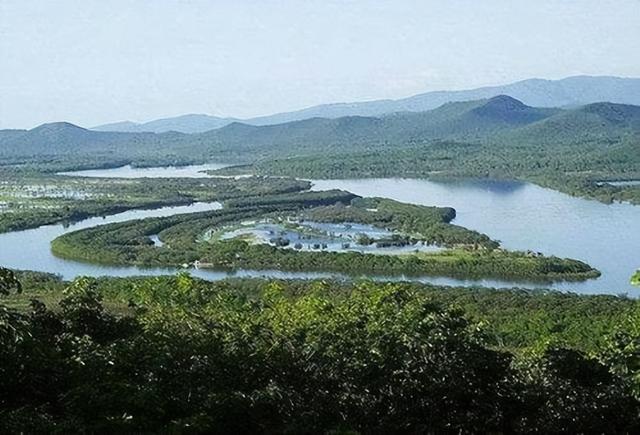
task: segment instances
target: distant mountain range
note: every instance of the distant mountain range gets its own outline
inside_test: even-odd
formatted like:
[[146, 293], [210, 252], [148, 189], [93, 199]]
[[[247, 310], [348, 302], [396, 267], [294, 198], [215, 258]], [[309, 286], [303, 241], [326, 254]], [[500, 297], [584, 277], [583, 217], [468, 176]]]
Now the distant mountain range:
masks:
[[119, 132], [148, 132], [159, 133], [173, 131], [185, 133], [197, 133], [216, 129], [241, 120], [233, 118], [223, 118], [202, 114], [189, 114], [176, 117], [160, 119], [144, 123], [136, 123], [128, 121], [119, 122], [93, 127], [92, 130], [100, 131]]
[[640, 106], [628, 105], [605, 102], [564, 109], [529, 106], [510, 96], [500, 95], [488, 99], [448, 103], [430, 111], [394, 113], [377, 117], [351, 116], [332, 119], [314, 118], [273, 125], [258, 126], [235, 122], [218, 129], [196, 134], [103, 132], [89, 130], [67, 123], [46, 124], [30, 130], [0, 130], [0, 156], [28, 158], [36, 162], [42, 156], [65, 155], [74, 158], [99, 155], [106, 160], [112, 158], [118, 161], [155, 158], [161, 160], [173, 155], [177, 160], [187, 157], [213, 160], [222, 155], [237, 157], [244, 161], [253, 161], [257, 159], [309, 155], [335, 151], [344, 152], [422, 146], [428, 147], [431, 142], [447, 140], [495, 146], [533, 145], [546, 147], [549, 152], [563, 144], [585, 144], [605, 148], [631, 137], [638, 144], [640, 136]]
[[484, 87], [470, 90], [429, 92], [398, 100], [380, 100], [364, 102], [327, 104], [312, 107], [301, 110], [242, 120], [231, 118], [222, 118], [206, 115], [185, 115], [173, 118], [162, 119], [139, 124], [126, 121], [94, 127], [92, 130], [134, 132], [161, 132], [174, 131], [186, 133], [198, 133], [220, 128], [235, 122], [258, 126], [278, 124], [314, 118], [325, 118], [332, 119], [351, 116], [378, 117], [397, 112], [422, 112], [434, 109], [447, 103], [485, 99], [500, 95], [508, 95], [530, 106], [539, 107], [574, 107], [599, 102], [640, 105], [640, 79], [602, 76], [576, 76], [558, 80], [529, 79], [502, 86]]
[[498, 144], [576, 143], [594, 141], [608, 142], [617, 141], [626, 136], [640, 134], [640, 106], [606, 103], [594, 103], [569, 109], [531, 107], [509, 96], [501, 95], [488, 99], [465, 102], [447, 103], [436, 109], [423, 112], [404, 112], [375, 117], [348, 116], [334, 119], [314, 118], [281, 124], [262, 126], [234, 123], [219, 129], [196, 135], [192, 139], [200, 144], [223, 149], [228, 148], [264, 156], [320, 153], [335, 150], [345, 151], [367, 149], [395, 148], [412, 145], [419, 145], [438, 140], [452, 140], [475, 143]]
[[0, 156], [21, 157], [35, 157], [69, 155], [122, 155], [124, 159], [138, 153], [148, 153], [154, 149], [162, 146], [177, 145], [178, 139], [189, 136], [181, 133], [173, 132], [159, 134], [149, 133], [107, 132], [89, 130], [67, 122], [55, 122], [41, 125], [29, 130], [0, 130]]

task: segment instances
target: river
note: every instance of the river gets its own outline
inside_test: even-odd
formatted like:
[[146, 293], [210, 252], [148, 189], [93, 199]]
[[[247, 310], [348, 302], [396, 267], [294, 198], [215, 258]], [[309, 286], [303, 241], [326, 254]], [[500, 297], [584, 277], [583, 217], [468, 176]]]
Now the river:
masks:
[[[494, 280], [460, 280], [448, 278], [420, 277], [374, 277], [370, 278], [396, 280], [409, 279], [441, 285], [478, 285], [503, 288], [507, 287], [546, 288], [590, 294], [613, 294], [626, 293], [637, 297], [639, 289], [630, 285], [630, 276], [640, 265], [640, 207], [624, 204], [603, 204], [595, 201], [576, 198], [528, 183], [505, 181], [491, 181], [477, 180], [442, 182], [413, 179], [360, 179], [356, 180], [313, 180], [313, 189], [320, 190], [335, 188], [347, 190], [363, 196], [379, 196], [417, 204], [455, 207], [457, 211], [456, 224], [480, 231], [501, 242], [504, 248], [539, 251], [545, 254], [580, 259], [599, 269], [603, 273], [600, 278], [583, 282], [559, 282], [548, 285]], [[216, 209], [221, 205], [217, 203], [205, 204], [201, 203], [190, 206], [169, 207], [153, 210], [130, 211], [103, 218], [93, 218], [68, 226], [50, 225], [31, 230], [0, 234], [0, 265], [16, 268], [36, 270], [57, 273], [68, 279], [81, 275], [97, 276], [102, 275], [125, 276], [175, 273], [176, 269], [162, 268], [115, 267], [81, 263], [59, 259], [52, 255], [49, 247], [51, 240], [66, 232], [103, 224], [141, 218]], [[120, 177], [124, 173], [129, 177], [174, 177], [178, 169], [181, 176], [202, 177], [202, 170], [217, 168], [211, 165], [181, 168], [120, 168], [77, 172], [66, 174], [99, 177]], [[279, 278], [324, 278], [345, 276], [328, 273], [293, 273], [278, 271], [239, 271], [230, 273], [199, 269], [191, 272], [196, 276], [213, 280], [233, 276], [249, 277], [264, 276]]]
[[230, 166], [229, 164], [215, 163], [184, 166], [170, 166], [159, 168], [156, 167], [144, 168], [133, 167], [129, 165], [108, 169], [102, 169], [62, 172], [57, 174], [61, 175], [87, 177], [126, 178], [206, 178], [210, 176], [204, 171], [211, 170], [215, 170]]

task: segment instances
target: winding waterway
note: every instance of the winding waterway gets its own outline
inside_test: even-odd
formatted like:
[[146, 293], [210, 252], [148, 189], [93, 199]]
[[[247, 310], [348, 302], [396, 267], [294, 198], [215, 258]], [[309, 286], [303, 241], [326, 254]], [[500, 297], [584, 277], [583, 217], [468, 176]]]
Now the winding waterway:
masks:
[[[505, 248], [538, 251], [545, 254], [580, 259], [599, 269], [603, 273], [601, 278], [578, 283], [561, 282], [550, 285], [492, 280], [460, 280], [448, 278], [420, 277], [369, 277], [374, 279], [397, 280], [409, 279], [441, 285], [479, 285], [497, 287], [551, 288], [582, 293], [598, 293], [638, 295], [638, 289], [630, 285], [630, 276], [640, 265], [640, 207], [624, 204], [607, 205], [594, 201], [576, 198], [528, 183], [478, 180], [447, 182], [411, 179], [360, 179], [356, 180], [316, 180], [312, 189], [321, 190], [335, 188], [347, 190], [363, 196], [380, 196], [417, 204], [455, 207], [457, 211], [455, 223], [487, 234], [494, 239], [500, 240]], [[9, 267], [57, 273], [68, 279], [81, 275], [98, 276], [102, 275], [125, 276], [176, 273], [173, 268], [114, 267], [82, 263], [55, 258], [50, 251], [50, 241], [64, 233], [97, 225], [134, 219], [217, 209], [220, 203], [200, 203], [187, 206], [125, 212], [104, 218], [92, 218], [69, 226], [50, 225], [31, 230], [0, 234], [0, 265]], [[181, 168], [120, 168], [77, 172], [64, 174], [98, 177], [121, 177], [124, 172], [128, 178], [147, 177], [203, 176], [202, 170], [214, 169], [225, 165], [204, 165]], [[239, 271], [232, 273], [200, 269], [191, 271], [196, 276], [212, 280], [233, 276], [249, 277], [264, 276], [279, 278], [324, 278], [345, 276], [329, 273], [294, 273], [278, 271]]]
[[210, 176], [204, 171], [220, 169], [231, 165], [220, 163], [209, 163], [209, 164], [182, 166], [170, 166], [159, 168], [156, 167], [144, 168], [133, 167], [129, 165], [108, 169], [102, 169], [62, 172], [57, 175], [62, 175], [86, 177], [127, 178], [206, 178]]

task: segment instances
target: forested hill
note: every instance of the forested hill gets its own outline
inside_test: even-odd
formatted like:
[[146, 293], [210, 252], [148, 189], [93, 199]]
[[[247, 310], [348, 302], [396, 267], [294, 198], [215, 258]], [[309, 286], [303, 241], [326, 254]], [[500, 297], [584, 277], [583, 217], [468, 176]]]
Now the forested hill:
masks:
[[250, 162], [257, 159], [312, 155], [334, 152], [347, 153], [352, 152], [427, 147], [437, 141], [456, 141], [490, 147], [533, 146], [551, 146], [548, 153], [564, 145], [589, 144], [606, 150], [609, 144], [621, 142], [637, 142], [640, 135], [640, 107], [610, 103], [596, 103], [571, 109], [541, 108], [530, 107], [512, 97], [501, 95], [489, 99], [466, 102], [448, 103], [436, 109], [419, 113], [403, 112], [380, 117], [345, 117], [334, 119], [316, 118], [268, 126], [253, 126], [236, 122], [219, 129], [192, 135], [173, 132], [159, 134], [147, 133], [97, 132], [66, 123], [45, 124], [31, 130], [0, 130], [0, 156], [10, 162], [18, 157], [34, 163], [53, 156], [82, 160], [93, 166], [92, 158], [104, 165], [113, 160], [136, 163], [147, 162], [160, 164], [225, 159]]
[[171, 118], [159, 119], [143, 123], [136, 123], [128, 121], [119, 122], [97, 126], [92, 128], [92, 130], [101, 131], [124, 132], [150, 132], [159, 133], [173, 131], [185, 133], [198, 133], [218, 128], [240, 120], [233, 118], [224, 118], [201, 114], [187, 114]]
[[314, 118], [327, 118], [331, 119], [351, 116], [378, 117], [399, 112], [421, 112], [431, 110], [449, 102], [459, 102], [486, 99], [501, 95], [509, 95], [531, 106], [540, 107], [575, 107], [596, 102], [607, 101], [615, 103], [640, 105], [640, 79], [602, 76], [575, 76], [557, 80], [529, 79], [505, 85], [453, 91], [433, 91], [395, 100], [380, 100], [360, 102], [325, 104], [298, 110], [242, 120], [204, 115], [190, 114], [140, 123], [126, 121], [94, 127], [93, 130], [108, 131], [141, 132], [158, 132], [176, 131], [187, 133], [198, 133], [218, 128], [236, 122], [252, 125], [273, 125]]
[[491, 99], [468, 102], [449, 103], [431, 111], [416, 113], [408, 112], [398, 113], [378, 118], [353, 116], [334, 119], [318, 118], [260, 127], [237, 123], [199, 135], [193, 139], [204, 144], [214, 144], [221, 147], [228, 146], [237, 149], [253, 150], [269, 155], [285, 153], [289, 151], [295, 153], [317, 151], [319, 146], [325, 149], [338, 148], [342, 150], [392, 146], [396, 147], [415, 142], [437, 139], [455, 139], [476, 140], [488, 137], [495, 133], [525, 125], [544, 119], [559, 113], [559, 109], [542, 109], [530, 107], [508, 96], [498, 96]]
[[112, 150], [116, 150], [120, 147], [133, 147], [177, 140], [185, 135], [173, 132], [159, 135], [148, 133], [99, 132], [86, 129], [67, 122], [56, 122], [41, 125], [29, 130], [0, 130], [0, 151], [4, 154], [51, 154], [73, 152], [86, 152]]
[[40, 169], [49, 168], [54, 170], [121, 165], [134, 162], [140, 164], [187, 164], [195, 160], [209, 158], [208, 154], [198, 153], [190, 143], [189, 135], [173, 132], [159, 134], [149, 133], [100, 132], [90, 130], [65, 122], [56, 122], [41, 125], [29, 130], [0, 130], [0, 165], [22, 164], [37, 165]]
[[380, 116], [391, 113], [405, 111], [419, 112], [434, 109], [448, 102], [460, 102], [491, 98], [498, 95], [509, 95], [531, 106], [542, 107], [573, 107], [607, 100], [615, 103], [640, 105], [640, 79], [603, 76], [574, 76], [558, 80], [528, 79], [501, 86], [491, 86], [459, 91], [438, 91], [428, 92], [397, 100], [379, 100], [363, 102], [328, 104], [316, 106], [297, 111], [282, 113], [248, 120], [247, 123], [255, 125], [263, 125], [288, 122], [316, 117], [334, 118], [348, 116]]
[[640, 133], [640, 107], [608, 103], [597, 103], [572, 109], [534, 108], [508, 96], [498, 96], [487, 100], [467, 102], [449, 103], [433, 110], [419, 113], [403, 112], [378, 118], [370, 117], [346, 117], [334, 119], [316, 118], [302, 121], [259, 127], [236, 123], [220, 129], [194, 136], [193, 140], [202, 144], [221, 148], [232, 147], [237, 150], [251, 151], [266, 156], [285, 156], [289, 154], [308, 153], [333, 150], [348, 151], [382, 148], [398, 148], [429, 143], [435, 140], [453, 140], [485, 144], [518, 143], [532, 144], [551, 143], [558, 145], [583, 141], [612, 141]]
[[514, 143], [538, 144], [569, 143], [599, 143], [603, 145], [636, 135], [640, 132], [640, 106], [627, 105], [608, 103], [594, 103], [572, 110], [562, 111], [540, 122], [533, 123], [522, 128], [513, 130], [504, 136]]

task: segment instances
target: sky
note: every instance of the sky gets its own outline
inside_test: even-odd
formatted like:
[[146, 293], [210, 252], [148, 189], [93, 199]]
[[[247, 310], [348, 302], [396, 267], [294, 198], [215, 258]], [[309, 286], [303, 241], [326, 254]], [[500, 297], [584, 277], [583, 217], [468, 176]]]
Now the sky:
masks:
[[507, 83], [533, 77], [553, 79], [580, 74], [640, 77], [640, 0], [391, 0], [387, 1], [221, 0], [0, 0], [0, 128], [31, 128], [44, 122], [66, 121], [87, 127], [122, 120], [142, 121], [188, 113], [198, 113], [245, 118], [304, 108], [316, 104], [404, 97], [428, 91], [462, 89]]

